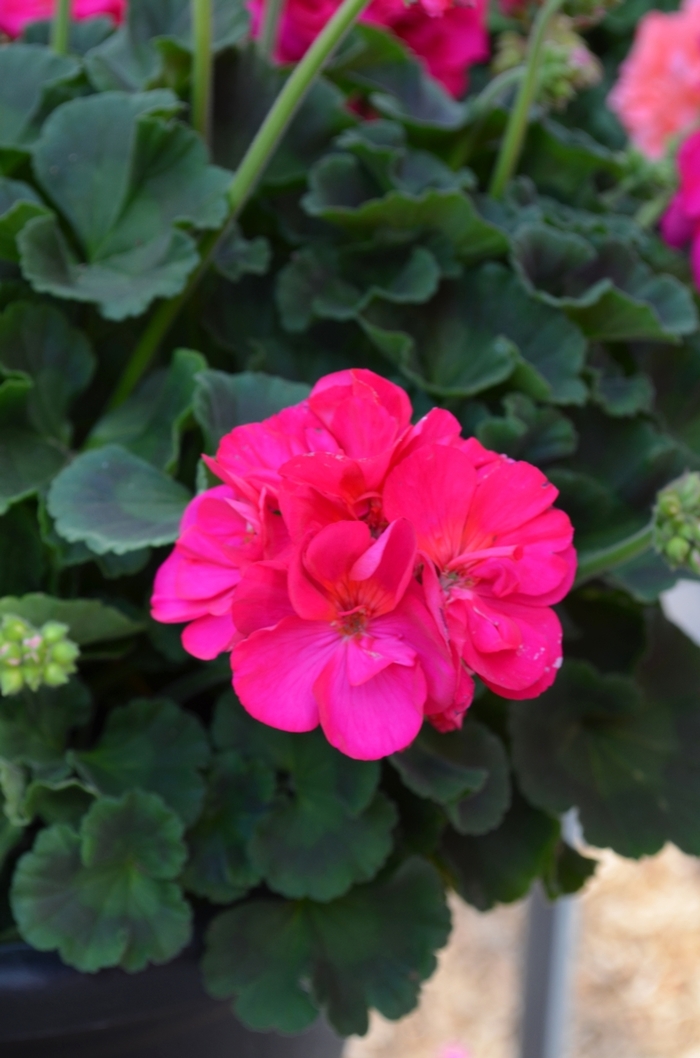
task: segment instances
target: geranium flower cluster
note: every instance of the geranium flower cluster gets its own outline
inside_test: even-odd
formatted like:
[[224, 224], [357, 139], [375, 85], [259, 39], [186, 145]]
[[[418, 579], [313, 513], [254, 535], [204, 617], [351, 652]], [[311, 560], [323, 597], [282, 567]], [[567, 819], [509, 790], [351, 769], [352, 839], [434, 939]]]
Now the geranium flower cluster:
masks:
[[618, 117], [638, 150], [652, 160], [659, 160], [674, 143], [697, 127], [700, 122], [700, 0], [685, 0], [679, 11], [667, 12], [652, 10], [640, 18], [631, 52], [621, 66], [620, 76], [608, 98], [608, 104]]
[[680, 183], [679, 189], [661, 220], [661, 233], [668, 245], [679, 248], [690, 244], [690, 261], [696, 286], [700, 289], [700, 132], [696, 132], [685, 141], [679, 151], [677, 161]]
[[[0, 31], [12, 38], [19, 36], [27, 25], [33, 22], [52, 19], [56, 8], [56, 0], [0, 0]], [[121, 21], [126, 9], [126, 0], [73, 0], [71, 13], [72, 17], [79, 20], [99, 16], [108, 16], [116, 22]]]
[[566, 513], [553, 507], [558, 491], [536, 467], [488, 451], [475, 439], [462, 439], [458, 420], [446, 410], [434, 409], [413, 426], [411, 403], [403, 389], [369, 371], [357, 369], [325, 376], [307, 400], [257, 424], [240, 426], [222, 439], [215, 459], [203, 457], [222, 484], [201, 493], [187, 507], [176, 547], [157, 574], [152, 603], [153, 617], [162, 622], [189, 622], [182, 635], [185, 649], [203, 660], [231, 650], [234, 687], [244, 707], [258, 720], [285, 731], [303, 732], [321, 725], [330, 743], [354, 759], [375, 759], [403, 749], [414, 739], [426, 717], [441, 732], [458, 728], [474, 694], [474, 673], [497, 693], [508, 698], [531, 698], [550, 686], [562, 661], [560, 623], [551, 607], [569, 591], [576, 570], [571, 525]]
[[[489, 41], [486, 23], [487, 0], [373, 0], [359, 20], [388, 29], [401, 40], [422, 60], [430, 74], [454, 96], [459, 97], [466, 91], [468, 69], [475, 63], [485, 61], [489, 55]], [[286, 0], [281, 21], [275, 59], [281, 62], [295, 62], [299, 60], [338, 7], [341, 0]], [[248, 5], [253, 15], [253, 35], [259, 32], [265, 0], [249, 0]]]

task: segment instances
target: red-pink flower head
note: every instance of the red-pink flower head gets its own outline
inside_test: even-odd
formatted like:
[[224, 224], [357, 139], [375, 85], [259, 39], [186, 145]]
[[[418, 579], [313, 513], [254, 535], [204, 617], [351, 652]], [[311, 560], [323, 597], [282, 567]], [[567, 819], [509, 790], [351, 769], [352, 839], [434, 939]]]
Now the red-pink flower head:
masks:
[[680, 186], [661, 221], [661, 231], [664, 239], [670, 246], [681, 248], [691, 243], [691, 263], [696, 286], [700, 289], [700, 132], [696, 132], [683, 143], [678, 155], [678, 167], [680, 179]]
[[676, 138], [687, 134], [700, 123], [700, 3], [696, 0], [688, 0], [679, 11], [668, 13], [653, 10], [644, 15], [638, 25], [634, 43], [629, 55], [622, 65], [619, 79], [609, 96], [608, 103], [627, 131], [633, 144], [650, 159], [660, 159]]
[[561, 663], [561, 627], [550, 605], [562, 599], [571, 586], [575, 570], [571, 523], [565, 513], [551, 508], [558, 492], [534, 466], [501, 458], [476, 469], [467, 451], [442, 445], [420, 448], [390, 473], [384, 492], [384, 508], [388, 518], [407, 518], [416, 530], [418, 548], [425, 561], [422, 580], [428, 603], [469, 670], [478, 674], [490, 688], [507, 698], [533, 697], [551, 684]]
[[[468, 67], [489, 57], [489, 44], [486, 26], [486, 0], [414, 0], [408, 3], [403, 0], [374, 0], [360, 17], [362, 21], [388, 29], [404, 42], [423, 62], [429, 72], [456, 97], [466, 91]], [[276, 57], [279, 62], [295, 62], [299, 60], [338, 7], [340, 0], [287, 0], [282, 17]], [[248, 0], [253, 17], [253, 31], [255, 35], [259, 32], [265, 0]]]
[[[0, 31], [13, 38], [19, 36], [27, 25], [33, 22], [52, 19], [58, 0], [0, 0]], [[74, 19], [84, 19], [102, 15], [109, 17], [116, 22], [121, 21], [126, 8], [126, 0], [74, 0], [71, 14]]]
[[[264, 580], [268, 606], [258, 610], [246, 604], [247, 583], [233, 608], [235, 623], [247, 635], [232, 654], [235, 689], [247, 710], [258, 720], [288, 731], [309, 731], [320, 723], [330, 743], [355, 759], [376, 759], [404, 748], [418, 735], [426, 711], [445, 709], [456, 695], [456, 676], [448, 651], [412, 577], [416, 554], [415, 535], [409, 523], [398, 519], [376, 542], [362, 522], [339, 522], [329, 525], [298, 548], [286, 579], [272, 568], [250, 572], [255, 589], [249, 594], [260, 597], [260, 579]], [[279, 618], [287, 606], [287, 615], [268, 627], [257, 627], [268, 612]]]

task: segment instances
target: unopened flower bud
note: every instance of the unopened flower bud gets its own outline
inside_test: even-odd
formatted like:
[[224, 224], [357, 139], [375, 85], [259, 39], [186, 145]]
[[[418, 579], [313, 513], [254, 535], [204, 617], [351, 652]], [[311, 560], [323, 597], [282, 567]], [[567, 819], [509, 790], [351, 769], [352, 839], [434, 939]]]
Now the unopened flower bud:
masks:
[[[593, 86], [601, 80], [603, 72], [600, 62], [587, 47], [585, 42], [575, 30], [573, 20], [566, 15], [559, 15], [551, 22], [543, 48], [539, 71], [538, 101], [551, 108], [563, 109], [577, 92]], [[527, 55], [528, 43], [526, 38], [517, 33], [508, 31], [501, 34], [498, 38], [493, 66], [494, 71], [497, 75], [524, 63]]]
[[24, 619], [15, 615], [5, 615], [0, 623], [0, 692], [4, 695], [17, 694], [24, 686], [35, 692], [43, 685], [55, 687], [65, 684], [76, 668], [76, 661], [79, 655], [79, 647], [67, 637], [68, 626], [55, 621], [49, 621], [39, 630]]
[[700, 472], [688, 472], [659, 492], [654, 513], [654, 545], [657, 550], [673, 568], [684, 566], [700, 574]]

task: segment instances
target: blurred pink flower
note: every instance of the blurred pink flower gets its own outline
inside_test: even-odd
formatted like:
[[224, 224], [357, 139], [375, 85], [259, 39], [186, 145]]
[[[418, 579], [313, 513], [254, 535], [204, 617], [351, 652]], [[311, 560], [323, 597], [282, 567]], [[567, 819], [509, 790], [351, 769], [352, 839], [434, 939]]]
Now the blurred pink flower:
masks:
[[696, 132], [686, 140], [679, 151], [678, 164], [680, 179], [680, 187], [670, 204], [661, 221], [661, 232], [667, 244], [680, 249], [690, 243], [691, 263], [696, 286], [700, 289], [700, 132]]
[[[54, 13], [56, 0], [0, 0], [0, 31], [11, 37], [19, 36], [27, 24], [35, 21], [51, 19]], [[119, 23], [124, 14], [127, 0], [73, 0], [73, 18], [84, 19], [101, 15], [108, 16]]]
[[633, 144], [650, 159], [661, 159], [674, 137], [689, 133], [700, 121], [700, 0], [687, 0], [678, 12], [666, 13], [652, 10], [640, 20], [631, 52], [622, 65], [619, 79], [608, 98], [608, 103], [627, 131]]
[[439, 1058], [472, 1058], [471, 1053], [469, 1050], [459, 1044], [453, 1044], [447, 1046], [440, 1054]]
[[[486, 25], [486, 0], [413, 0], [412, 4], [401, 0], [374, 0], [360, 19], [365, 22], [388, 28], [420, 58], [430, 73], [456, 97], [466, 90], [468, 69], [472, 64], [488, 59], [489, 47]], [[339, 5], [339, 0], [287, 0], [282, 22], [276, 57], [280, 62], [294, 62], [300, 58]], [[265, 0], [248, 0], [254, 23], [254, 35], [258, 32]]]

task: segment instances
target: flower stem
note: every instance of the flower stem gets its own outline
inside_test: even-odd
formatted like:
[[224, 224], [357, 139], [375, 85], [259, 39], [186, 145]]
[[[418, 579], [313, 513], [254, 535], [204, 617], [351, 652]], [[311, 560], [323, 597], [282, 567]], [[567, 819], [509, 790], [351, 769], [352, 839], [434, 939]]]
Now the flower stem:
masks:
[[515, 173], [522, 151], [532, 105], [535, 100], [538, 84], [540, 60], [547, 32], [552, 18], [563, 4], [564, 0], [547, 0], [540, 9], [534, 22], [529, 41], [525, 74], [508, 122], [495, 167], [489, 193], [495, 198], [501, 198], [508, 183]]
[[210, 134], [212, 77], [212, 0], [191, 0], [194, 47], [192, 78], [191, 117], [193, 126], [207, 144]]
[[161, 303], [153, 315], [131, 357], [110, 401], [110, 408], [118, 406], [128, 397], [146, 370], [181, 309], [190, 298], [212, 261], [219, 238], [240, 213], [255, 188], [296, 112], [321, 70], [370, 0], [344, 0], [289, 77], [243, 158], [228, 191], [229, 213], [222, 230], [205, 236], [200, 246], [200, 264], [190, 277], [184, 290], [175, 298]]
[[262, 55], [269, 61], [273, 60], [279, 33], [279, 26], [285, 0], [265, 0], [262, 26], [259, 44]]
[[653, 523], [650, 522], [646, 527], [613, 545], [594, 551], [580, 553], [578, 557], [578, 570], [575, 583], [576, 587], [622, 564], [642, 555], [652, 547], [653, 541]]
[[52, 24], [51, 37], [51, 43], [53, 50], [59, 54], [65, 55], [68, 51], [72, 0], [55, 0], [56, 6]]

